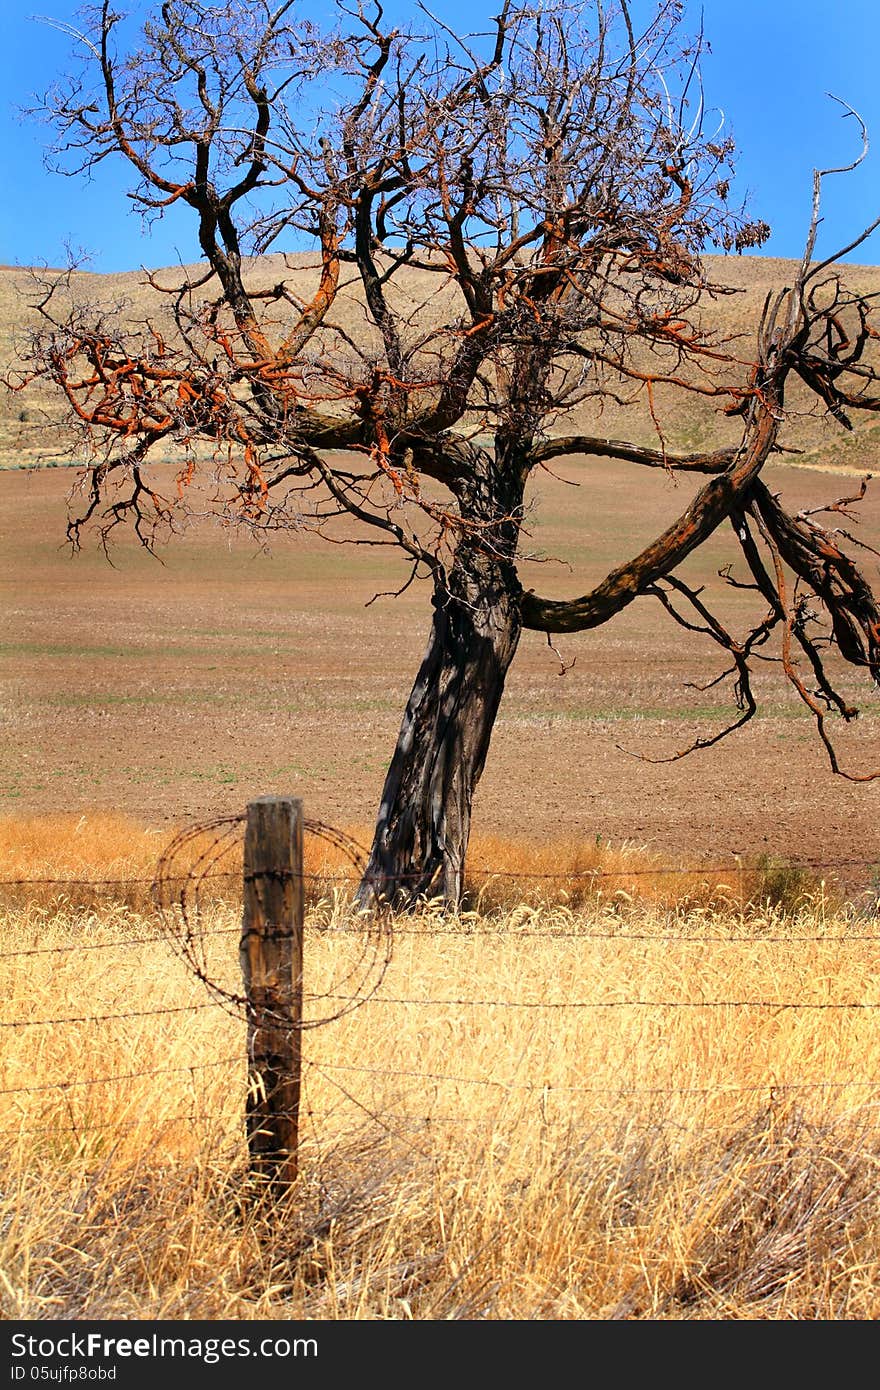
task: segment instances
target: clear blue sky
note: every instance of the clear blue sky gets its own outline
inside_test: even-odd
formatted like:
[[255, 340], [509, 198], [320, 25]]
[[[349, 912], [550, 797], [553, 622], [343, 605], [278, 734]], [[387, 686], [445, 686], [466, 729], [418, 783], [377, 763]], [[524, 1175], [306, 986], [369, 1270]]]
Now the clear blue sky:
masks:
[[[774, 234], [763, 254], [797, 256], [801, 252], [810, 205], [812, 167], [845, 163], [859, 151], [857, 126], [825, 95], [830, 91], [857, 109], [868, 125], [873, 144], [865, 165], [857, 173], [828, 182], [819, 252], [837, 249], [880, 213], [880, 0], [703, 0], [685, 0], [691, 27], [698, 25], [701, 11], [712, 52], [702, 65], [708, 104], [724, 111], [726, 126], [740, 144], [739, 188], [750, 192], [752, 212], [770, 222]], [[198, 258], [181, 218], [170, 219], [146, 236], [124, 197], [123, 171], [105, 166], [90, 185], [47, 173], [41, 159], [47, 131], [18, 111], [70, 66], [70, 41], [34, 15], [75, 23], [78, 5], [71, 0], [0, 0], [3, 24], [0, 33], [0, 172], [4, 197], [0, 206], [0, 263], [62, 263], [66, 242], [89, 253], [92, 270], [113, 271]], [[437, 0], [436, 12], [462, 33], [497, 6], [464, 0]], [[880, 264], [880, 234], [876, 233], [852, 259]], [[146, 0], [119, 0], [118, 9], [142, 7]], [[404, 12], [405, 0], [390, 0], [389, 11]], [[646, 10], [649, 0], [636, 0]]]

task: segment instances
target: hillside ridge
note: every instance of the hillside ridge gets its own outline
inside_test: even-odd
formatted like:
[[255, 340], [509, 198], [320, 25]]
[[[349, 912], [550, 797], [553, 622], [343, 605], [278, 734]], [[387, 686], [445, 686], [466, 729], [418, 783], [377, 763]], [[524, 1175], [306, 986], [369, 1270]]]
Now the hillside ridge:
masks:
[[[746, 364], [766, 295], [791, 283], [799, 261], [755, 254], [704, 257], [709, 280], [728, 292], [707, 296], [703, 313], [721, 336], [741, 341]], [[880, 440], [880, 423], [867, 414], [856, 417], [852, 432], [845, 432], [795, 389], [790, 394], [791, 417], [786, 428], [786, 444], [799, 451], [790, 458], [801, 466], [859, 473], [875, 468]], [[44, 387], [21, 392], [0, 391], [0, 465], [39, 463], [58, 459], [65, 442], [57, 429], [44, 426], [58, 420], [58, 404]], [[680, 391], [658, 388], [655, 400], [668, 448], [690, 450], [736, 442], [739, 427], [708, 400]], [[115, 272], [75, 271], [72, 277], [73, 292], [80, 291], [86, 299], [121, 304], [126, 317], [137, 320], [164, 302], [144, 280], [147, 273], [169, 286], [185, 274], [204, 269], [204, 261], [190, 264]], [[20, 371], [28, 333], [38, 321], [32, 307], [36, 276], [61, 273], [28, 267], [1, 265], [0, 270], [0, 370], [4, 375]], [[646, 409], [622, 408], [609, 402], [599, 410], [582, 406], [551, 426], [554, 434], [578, 432], [629, 438], [639, 443], [657, 443], [657, 430]], [[275, 253], [244, 259], [245, 277], [258, 289], [272, 284], [286, 271], [299, 294], [308, 292], [311, 279], [318, 276], [319, 262], [315, 252]], [[436, 289], [436, 277], [425, 271], [408, 270], [400, 279], [399, 291], [417, 310]], [[864, 293], [880, 295], [880, 266], [848, 264], [839, 267], [846, 281]], [[364, 320], [357, 294], [344, 286], [335, 307], [338, 317], [362, 334]], [[208, 298], [210, 285], [199, 291]], [[350, 286], [354, 277], [342, 277]]]

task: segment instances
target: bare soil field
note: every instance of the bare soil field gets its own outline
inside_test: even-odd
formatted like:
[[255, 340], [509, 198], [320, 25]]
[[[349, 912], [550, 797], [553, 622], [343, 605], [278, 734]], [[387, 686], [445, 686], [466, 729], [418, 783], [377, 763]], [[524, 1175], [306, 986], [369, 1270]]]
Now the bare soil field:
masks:
[[[308, 816], [369, 832], [406, 699], [429, 628], [429, 591], [416, 583], [398, 598], [372, 596], [398, 588], [406, 573], [383, 553], [295, 536], [279, 539], [267, 553], [210, 525], [194, 528], [154, 559], [126, 540], [107, 559], [96, 547], [73, 556], [65, 544], [66, 495], [77, 476], [71, 469], [26, 470], [0, 469], [0, 719], [3, 725], [0, 807], [5, 815], [116, 810], [158, 827], [240, 811], [251, 797], [272, 792], [302, 796]], [[735, 712], [729, 683], [695, 690], [723, 670], [723, 655], [708, 639], [684, 634], [652, 599], [643, 599], [603, 629], [557, 640], [558, 657], [540, 634], [526, 633], [512, 669], [474, 812], [474, 832], [544, 844], [557, 838], [643, 847], [675, 864], [728, 864], [737, 855], [816, 861], [853, 891], [874, 881], [880, 781], [857, 783], [833, 776], [809, 715], [775, 663], [761, 665], [756, 683], [761, 713], [749, 726], [719, 745], [676, 761], [656, 761], [722, 729]], [[541, 476], [526, 544], [541, 559], [527, 566], [527, 584], [557, 597], [583, 592], [685, 507], [691, 485], [653, 472], [595, 461]], [[737, 558], [734, 538], [724, 529], [685, 568], [739, 628], [755, 609], [753, 596], [725, 585], [716, 572]], [[857, 772], [880, 769], [877, 692], [849, 683], [863, 716], [851, 727], [833, 722], [843, 768]], [[853, 478], [810, 468], [777, 466], [766, 476], [790, 507], [818, 507], [858, 488]], [[880, 545], [880, 490], [868, 491], [857, 536]], [[877, 581], [878, 561], [862, 552], [868, 574]]]

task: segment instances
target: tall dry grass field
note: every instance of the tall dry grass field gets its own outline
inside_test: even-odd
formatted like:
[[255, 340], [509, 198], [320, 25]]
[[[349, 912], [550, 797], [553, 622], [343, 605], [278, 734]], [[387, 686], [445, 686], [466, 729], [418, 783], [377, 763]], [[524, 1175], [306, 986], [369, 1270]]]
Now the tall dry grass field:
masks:
[[[876, 1209], [880, 1130], [880, 974], [874, 917], [829, 902], [821, 884], [799, 885], [787, 903], [745, 902], [743, 884], [689, 883], [678, 906], [649, 863], [585, 850], [568, 884], [558, 855], [553, 901], [538, 901], [536, 877], [520, 901], [489, 897], [491, 885], [549, 862], [497, 843], [489, 847], [494, 878], [474, 876], [474, 909], [451, 921], [435, 912], [391, 923], [390, 961], [381, 940], [373, 950], [324, 864], [307, 922], [307, 1010], [300, 1180], [286, 1201], [270, 1207], [249, 1184], [243, 1122], [246, 1082], [244, 1025], [233, 1006], [223, 1008], [171, 949], [147, 897], [55, 885], [7, 888], [0, 932], [3, 1053], [0, 1135], [0, 1306], [6, 1319], [326, 1319], [872, 1319], [880, 1316], [880, 1245]], [[161, 845], [151, 831], [107, 822], [7, 823], [0, 828], [0, 878], [148, 878]], [[199, 919], [210, 978], [235, 994], [240, 907], [231, 890], [205, 895]]]

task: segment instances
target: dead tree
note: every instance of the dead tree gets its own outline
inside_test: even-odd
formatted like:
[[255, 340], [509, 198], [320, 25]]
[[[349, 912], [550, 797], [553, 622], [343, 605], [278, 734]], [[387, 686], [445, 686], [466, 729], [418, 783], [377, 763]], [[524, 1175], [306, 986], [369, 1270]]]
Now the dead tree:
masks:
[[[119, 19], [105, 0], [76, 40], [86, 71], [47, 98], [66, 172], [86, 174], [111, 157], [131, 166], [133, 204], [146, 218], [190, 215], [196, 269], [150, 275], [157, 311], [137, 324], [66, 300], [64, 284], [46, 289], [26, 379], [53, 382], [90, 451], [68, 532], [75, 547], [89, 526], [107, 543], [115, 528], [129, 525], [148, 548], [197, 502], [260, 532], [358, 522], [360, 542], [397, 547], [432, 589], [432, 626], [385, 781], [361, 902], [459, 901], [472, 805], [509, 668], [524, 626], [551, 634], [597, 627], [642, 595], [656, 598], [683, 627], [709, 634], [728, 654], [740, 709], [734, 728], [752, 716], [751, 662], [774, 631], [781, 635], [784, 670], [812, 711], [837, 771], [827, 716], [854, 716], [826, 670], [829, 646], [876, 680], [880, 671], [880, 613], [858, 566], [812, 516], [789, 516], [760, 480], [786, 423], [786, 385], [796, 376], [845, 427], [852, 411], [879, 409], [868, 303], [844, 287], [834, 261], [813, 262], [822, 175], [817, 175], [812, 225], [798, 276], [766, 305], [753, 349], [723, 341], [711, 329], [712, 284], [702, 256], [710, 248], [736, 253], [762, 244], [769, 230], [728, 204], [732, 141], [706, 130], [699, 74], [702, 40], [684, 37], [678, 5], [664, 5], [645, 32], [636, 31], [626, 1], [558, 0], [522, 8], [506, 0], [483, 34], [464, 40], [420, 8], [411, 28], [388, 27], [379, 3], [337, 8], [335, 25], [321, 30], [301, 19], [291, 0], [165, 1], [120, 57]], [[527, 482], [555, 457], [598, 456], [705, 478], [676, 523], [587, 594], [561, 603], [524, 591], [518, 573]], [[747, 637], [735, 640], [675, 569], [724, 522], [731, 525], [767, 614]], [[655, 396], [659, 388], [701, 394], [742, 425], [735, 445], [685, 456], [668, 449]], [[649, 409], [657, 447], [564, 431], [572, 409], [608, 400]], [[309, 276], [290, 258], [267, 285], [255, 259], [294, 235], [313, 252]], [[152, 460], [173, 445], [182, 460], [172, 488]]]

